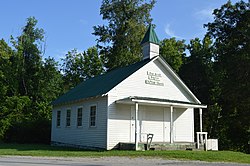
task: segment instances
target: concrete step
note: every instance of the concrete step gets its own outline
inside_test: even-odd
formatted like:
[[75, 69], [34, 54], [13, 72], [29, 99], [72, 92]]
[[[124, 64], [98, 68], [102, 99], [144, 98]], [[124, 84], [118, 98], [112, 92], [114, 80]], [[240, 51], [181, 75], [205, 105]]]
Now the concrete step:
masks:
[[[156, 143], [152, 142], [150, 149], [151, 150], [195, 150], [196, 148], [196, 143], [172, 143], [174, 144], [166, 143]], [[119, 143], [119, 149], [122, 150], [135, 150], [135, 144], [133, 143]], [[138, 146], [139, 150], [147, 150], [147, 144], [145, 143], [139, 143]]]
[[174, 143], [172, 144], [152, 144], [151, 147], [152, 149], [157, 150], [189, 150], [196, 149], [196, 147], [194, 143]]

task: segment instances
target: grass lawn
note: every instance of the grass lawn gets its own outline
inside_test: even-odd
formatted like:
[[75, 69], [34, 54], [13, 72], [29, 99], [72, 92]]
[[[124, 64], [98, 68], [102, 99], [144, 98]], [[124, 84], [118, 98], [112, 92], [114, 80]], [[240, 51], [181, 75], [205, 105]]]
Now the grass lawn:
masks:
[[206, 151], [208, 152], [202, 151], [120, 151], [116, 150], [110, 151], [86, 151], [77, 149], [57, 147], [52, 147], [48, 145], [41, 145], [33, 144], [35, 145], [25, 144], [0, 144], [0, 155], [14, 155], [29, 156], [33, 156], [60, 157], [102, 157], [115, 156], [138, 157], [147, 157], [151, 158], [154, 157], [166, 159], [171, 159], [192, 160], [196, 160], [214, 162], [229, 162], [246, 163], [250, 163], [250, 155], [238, 152], [226, 151]]

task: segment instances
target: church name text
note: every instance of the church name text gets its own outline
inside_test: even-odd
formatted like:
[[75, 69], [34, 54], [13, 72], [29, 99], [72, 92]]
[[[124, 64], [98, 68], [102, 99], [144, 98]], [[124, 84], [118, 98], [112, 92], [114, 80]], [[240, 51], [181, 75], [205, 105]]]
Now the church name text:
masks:
[[162, 77], [160, 73], [156, 73], [148, 71], [147, 72], [147, 79], [145, 81], [146, 84], [155, 85], [160, 86], [164, 86], [164, 83], [161, 82], [161, 77]]

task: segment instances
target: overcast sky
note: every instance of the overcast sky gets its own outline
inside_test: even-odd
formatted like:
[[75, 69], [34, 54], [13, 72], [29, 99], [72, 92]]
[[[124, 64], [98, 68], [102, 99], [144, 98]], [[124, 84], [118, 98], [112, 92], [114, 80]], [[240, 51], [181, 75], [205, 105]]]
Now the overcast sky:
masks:
[[[36, 0], [2, 0], [0, 7], [0, 39], [4, 38], [6, 42], [10, 44], [10, 35], [16, 37], [21, 34], [21, 28], [25, 25], [27, 17], [34, 16], [38, 21], [38, 27], [45, 29], [46, 48], [45, 57], [50, 56], [58, 60], [65, 55], [68, 51], [73, 49], [84, 50], [96, 44], [95, 38], [92, 34], [93, 30], [93, 26], [106, 23], [103, 21], [99, 11], [101, 4], [101, 0], [44, 0], [40, 1]], [[213, 21], [212, 10], [218, 8], [223, 4], [227, 2], [226, 0], [158, 0], [155, 6], [151, 12], [153, 22], [156, 26], [155, 30], [160, 40], [167, 38], [174, 37], [188, 41], [196, 37], [202, 38], [207, 30], [203, 28], [203, 24]], [[238, 1], [232, 0], [233, 4]]]

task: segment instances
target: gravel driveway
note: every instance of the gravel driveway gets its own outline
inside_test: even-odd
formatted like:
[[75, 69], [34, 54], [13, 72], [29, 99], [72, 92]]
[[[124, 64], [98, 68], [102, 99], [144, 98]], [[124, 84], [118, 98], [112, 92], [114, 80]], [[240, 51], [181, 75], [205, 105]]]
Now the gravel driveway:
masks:
[[134, 166], [132, 165], [139, 166], [152, 166], [156, 165], [179, 166], [224, 166], [242, 166], [244, 165], [249, 166], [250, 164], [246, 164], [226, 163], [214, 163], [195, 161], [187, 161], [171, 160], [142, 158], [138, 158], [118, 157], [114, 157], [92, 158], [72, 158], [50, 157], [40, 157], [18, 156], [0, 156], [0, 166], [55, 166], [64, 166], [68, 165], [73, 166]]

